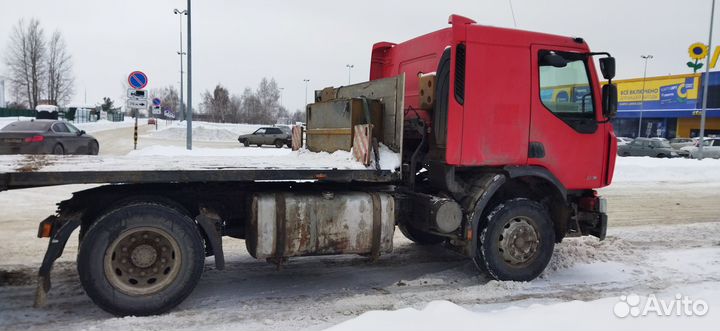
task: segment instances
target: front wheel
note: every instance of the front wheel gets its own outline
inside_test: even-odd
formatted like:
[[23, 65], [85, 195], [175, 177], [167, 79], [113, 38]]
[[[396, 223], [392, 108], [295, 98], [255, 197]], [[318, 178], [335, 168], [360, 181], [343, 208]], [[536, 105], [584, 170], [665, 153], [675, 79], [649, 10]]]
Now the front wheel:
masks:
[[242, 144], [245, 146], [243, 147], [248, 147], [250, 146], [250, 142], [246, 139], [242, 141]]
[[487, 214], [486, 225], [481, 231], [475, 259], [476, 264], [486, 271], [493, 278], [498, 280], [519, 281], [530, 281], [541, 274], [550, 261], [554, 249], [555, 235], [552, 223], [547, 212], [540, 203], [521, 198], [509, 200], [499, 204]]
[[168, 206], [158, 204], [137, 202], [113, 210], [98, 219], [85, 234], [80, 246], [77, 262], [80, 281], [88, 296], [100, 307], [106, 311], [119, 316], [132, 315], [142, 316], [163, 313], [178, 305], [192, 292], [202, 274], [205, 254], [202, 238], [193, 220]]
[[99, 153], [99, 145], [97, 141], [91, 141], [88, 148], [88, 154], [91, 155], [98, 155]]

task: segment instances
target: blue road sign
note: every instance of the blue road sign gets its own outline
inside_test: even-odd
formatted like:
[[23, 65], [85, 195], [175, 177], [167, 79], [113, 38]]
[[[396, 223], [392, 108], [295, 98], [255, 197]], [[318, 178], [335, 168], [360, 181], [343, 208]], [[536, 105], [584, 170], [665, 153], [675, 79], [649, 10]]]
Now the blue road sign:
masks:
[[160, 106], [161, 104], [161, 100], [158, 98], [153, 98], [152, 102], [154, 106]]
[[128, 77], [128, 83], [132, 88], [137, 89], [142, 89], [146, 86], [148, 82], [148, 78], [147, 77], [143, 72], [139, 71], [133, 71]]

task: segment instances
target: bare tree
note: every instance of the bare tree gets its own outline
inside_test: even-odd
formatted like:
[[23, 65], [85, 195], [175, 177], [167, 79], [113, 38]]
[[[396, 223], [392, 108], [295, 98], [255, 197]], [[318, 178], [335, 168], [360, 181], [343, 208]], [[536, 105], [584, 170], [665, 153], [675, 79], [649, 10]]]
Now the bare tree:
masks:
[[48, 100], [52, 100], [59, 104], [63, 104], [70, 100], [73, 93], [73, 88], [74, 78], [72, 74], [72, 66], [71, 57], [67, 51], [67, 47], [63, 37], [59, 31], [55, 31], [51, 37], [48, 47], [47, 66], [47, 79], [48, 87], [47, 92]]
[[206, 113], [210, 115], [211, 119], [215, 122], [225, 123], [232, 121], [232, 115], [233, 111], [229, 92], [226, 88], [219, 84], [213, 90], [212, 94], [208, 91], [204, 92], [202, 96], [203, 100], [202, 102]]
[[23, 99], [27, 100], [27, 104], [31, 109], [35, 109], [39, 101], [42, 90], [45, 86], [42, 83], [44, 79], [47, 53], [46, 42], [44, 36], [44, 31], [40, 26], [38, 19], [32, 19], [27, 23], [21, 19], [15, 26], [10, 36], [10, 41], [5, 58], [5, 62], [9, 70], [10, 88], [20, 94]]

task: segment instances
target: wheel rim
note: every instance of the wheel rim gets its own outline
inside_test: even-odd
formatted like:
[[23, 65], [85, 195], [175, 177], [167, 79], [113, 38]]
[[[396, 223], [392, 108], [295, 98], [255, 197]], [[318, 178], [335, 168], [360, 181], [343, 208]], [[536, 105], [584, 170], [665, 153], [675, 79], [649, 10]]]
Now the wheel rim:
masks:
[[527, 217], [519, 216], [508, 221], [505, 225], [498, 239], [499, 242], [498, 249], [504, 260], [509, 264], [513, 266], [523, 266], [528, 264], [534, 260], [538, 253], [540, 244], [537, 226], [533, 220]]
[[168, 233], [158, 228], [148, 227], [140, 227], [122, 233], [107, 249], [104, 261], [106, 277], [112, 286], [125, 294], [134, 296], [151, 294], [159, 291], [170, 285], [177, 277], [181, 268], [181, 252], [176, 240]]

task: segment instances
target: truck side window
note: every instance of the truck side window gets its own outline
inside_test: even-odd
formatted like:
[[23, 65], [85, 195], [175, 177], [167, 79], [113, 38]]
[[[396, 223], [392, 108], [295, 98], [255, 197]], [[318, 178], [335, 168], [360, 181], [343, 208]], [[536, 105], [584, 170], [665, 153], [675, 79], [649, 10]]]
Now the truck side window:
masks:
[[[539, 56], [539, 67], [540, 97], [544, 106], [556, 116], [581, 133], [591, 133], [596, 130], [597, 124], [595, 120], [593, 96], [586, 62], [587, 58], [584, 54], [566, 52], [540, 51]], [[561, 56], [566, 63], [563, 67], [546, 59], [548, 54]]]

